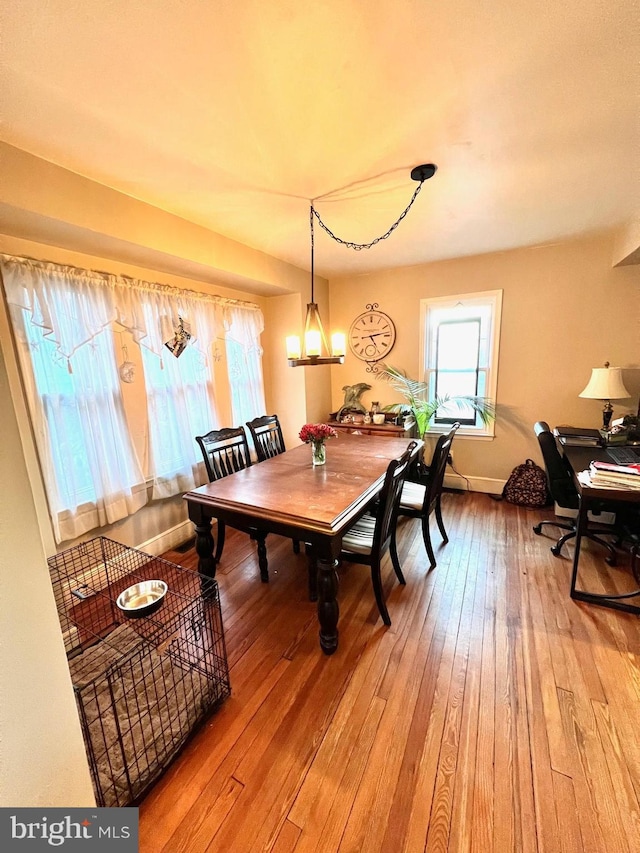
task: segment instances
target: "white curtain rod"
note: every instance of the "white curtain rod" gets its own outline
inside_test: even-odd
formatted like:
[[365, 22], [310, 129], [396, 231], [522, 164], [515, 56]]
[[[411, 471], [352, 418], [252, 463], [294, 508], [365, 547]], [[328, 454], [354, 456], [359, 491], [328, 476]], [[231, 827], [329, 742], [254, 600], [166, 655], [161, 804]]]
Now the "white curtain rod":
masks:
[[203, 293], [186, 288], [179, 288], [169, 284], [150, 282], [125, 275], [95, 270], [89, 270], [71, 265], [66, 265], [27, 256], [18, 256], [2, 253], [0, 258], [6, 262], [28, 263], [37, 266], [42, 269], [53, 267], [62, 272], [79, 274], [91, 277], [104, 284], [119, 286], [128, 286], [140, 290], [153, 291], [166, 293], [170, 292], [185, 298], [192, 298], [229, 306], [237, 306], [260, 311], [259, 305], [247, 301]]

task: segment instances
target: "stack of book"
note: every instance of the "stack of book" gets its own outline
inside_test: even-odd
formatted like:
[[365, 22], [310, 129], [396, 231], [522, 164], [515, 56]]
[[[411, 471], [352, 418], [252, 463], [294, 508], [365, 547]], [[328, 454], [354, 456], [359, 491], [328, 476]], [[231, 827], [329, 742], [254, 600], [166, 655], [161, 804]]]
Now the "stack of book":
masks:
[[612, 463], [596, 461], [590, 462], [589, 477], [591, 485], [608, 488], [636, 489], [640, 490], [640, 464], [634, 463], [623, 465]]
[[558, 426], [554, 428], [553, 433], [562, 445], [569, 446], [573, 446], [594, 447], [602, 445], [603, 441], [599, 430], [590, 428], [586, 428], [566, 426]]

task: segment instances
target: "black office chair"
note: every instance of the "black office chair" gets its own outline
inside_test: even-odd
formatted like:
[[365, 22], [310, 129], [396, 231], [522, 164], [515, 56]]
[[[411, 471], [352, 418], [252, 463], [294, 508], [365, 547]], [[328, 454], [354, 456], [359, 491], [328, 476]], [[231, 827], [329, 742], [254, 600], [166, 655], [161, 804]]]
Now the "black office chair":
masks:
[[412, 456], [417, 445], [415, 441], [409, 444], [406, 451], [399, 459], [391, 461], [388, 465], [383, 486], [374, 516], [366, 514], [356, 521], [343, 536], [340, 556], [341, 560], [370, 566], [372, 583], [378, 608], [384, 623], [389, 626], [391, 622], [384, 598], [381, 579], [381, 562], [388, 549], [396, 576], [401, 584], [406, 584], [395, 548], [390, 550], [390, 546], [394, 535], [397, 517], [398, 505], [405, 477], [412, 461]]
[[[546, 421], [535, 422], [534, 428], [543, 457], [550, 493], [555, 503], [570, 510], [579, 510], [579, 496], [568, 465], [558, 449], [556, 441]], [[541, 521], [533, 527], [534, 533], [541, 535], [543, 526], [550, 525], [569, 532], [561, 535], [550, 551], [556, 556], [560, 556], [563, 544], [577, 535], [576, 521], [569, 519], [563, 522], [549, 519]], [[594, 527], [590, 524], [583, 535], [593, 541], [603, 546], [609, 553], [605, 561], [611, 565], [616, 565], [616, 552], [613, 545], [601, 538], [600, 534], [618, 536], [615, 530], [607, 531], [602, 527]]]
[[[430, 562], [429, 571], [436, 567], [436, 561], [430, 535], [430, 515], [435, 512], [436, 521], [444, 543], [449, 542], [443, 521], [441, 507], [441, 497], [446, 466], [452, 443], [461, 423], [455, 422], [447, 433], [440, 436], [437, 441], [430, 465], [426, 466], [420, 465], [417, 470], [417, 475], [410, 474], [403, 486], [398, 511], [399, 515], [420, 519], [425, 547]], [[396, 549], [395, 530], [392, 549]]]
[[[213, 482], [241, 470], [248, 468], [252, 464], [245, 430], [241, 427], [213, 430], [204, 435], [194, 437], [202, 453], [209, 480]], [[268, 583], [268, 564], [266, 546], [266, 534], [253, 528], [238, 528], [250, 535], [252, 540], [256, 541], [261, 580]], [[219, 520], [217, 527], [217, 539], [215, 557], [216, 562], [221, 559], [225, 541], [225, 523]]]
[[250, 432], [253, 442], [258, 462], [261, 462], [285, 452], [285, 445], [279, 420], [277, 415], [266, 415], [256, 418], [246, 424]]

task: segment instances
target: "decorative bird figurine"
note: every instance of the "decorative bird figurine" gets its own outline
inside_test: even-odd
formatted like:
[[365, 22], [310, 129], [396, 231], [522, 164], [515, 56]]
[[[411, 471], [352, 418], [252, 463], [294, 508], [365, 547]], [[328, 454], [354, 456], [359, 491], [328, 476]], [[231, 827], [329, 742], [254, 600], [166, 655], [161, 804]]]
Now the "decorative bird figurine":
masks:
[[344, 401], [342, 406], [338, 411], [335, 418], [339, 421], [343, 413], [348, 412], [360, 412], [364, 414], [368, 411], [359, 399], [363, 392], [372, 388], [368, 383], [359, 383], [352, 385], [346, 385], [341, 388], [345, 393]]

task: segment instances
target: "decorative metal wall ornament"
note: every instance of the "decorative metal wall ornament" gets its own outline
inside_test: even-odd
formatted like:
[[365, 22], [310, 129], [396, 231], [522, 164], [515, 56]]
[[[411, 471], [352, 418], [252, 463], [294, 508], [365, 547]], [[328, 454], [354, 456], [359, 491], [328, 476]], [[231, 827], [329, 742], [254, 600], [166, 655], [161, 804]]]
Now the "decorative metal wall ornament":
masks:
[[[128, 384], [133, 383], [135, 376], [135, 364], [128, 360], [128, 353], [127, 346], [121, 343], [122, 354], [123, 356], [123, 361], [118, 369], [119, 376], [122, 381]], [[122, 333], [119, 334], [122, 341]]]
[[178, 316], [178, 324], [175, 328], [175, 334], [173, 338], [165, 342], [165, 346], [169, 349], [176, 358], [180, 356], [186, 347], [191, 337], [190, 331], [185, 326], [182, 317]]
[[[357, 243], [340, 238], [329, 229], [315, 209], [312, 199], [310, 203], [311, 284], [311, 302], [307, 304], [307, 310], [303, 340], [304, 352], [301, 346], [300, 337], [296, 335], [288, 336], [286, 341], [289, 366], [310, 366], [326, 364], [344, 364], [345, 336], [341, 333], [333, 334], [331, 350], [329, 348], [317, 305], [314, 300], [314, 217], [325, 232], [335, 241], [356, 251], [371, 248], [379, 242], [388, 238], [406, 216], [413, 205], [425, 181], [435, 174], [437, 166], [433, 164], [423, 164], [413, 168], [410, 174], [411, 179], [419, 182], [408, 205], [394, 223], [388, 228], [386, 232], [367, 243]], [[368, 372], [375, 372], [372, 360], [367, 368]]]

